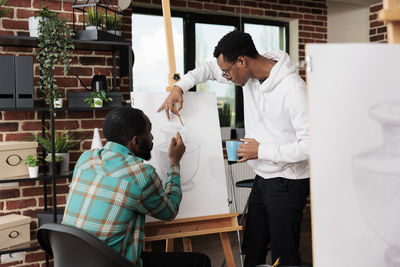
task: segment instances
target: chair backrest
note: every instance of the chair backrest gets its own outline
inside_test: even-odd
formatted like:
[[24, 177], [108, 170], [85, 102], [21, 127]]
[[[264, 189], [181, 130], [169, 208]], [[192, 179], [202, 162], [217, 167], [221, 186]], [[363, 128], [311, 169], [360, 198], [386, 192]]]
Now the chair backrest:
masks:
[[73, 227], [60, 224], [48, 223], [43, 225], [38, 229], [37, 238], [40, 245], [48, 254], [54, 258], [54, 267], [81, 267], [134, 267], [136, 266], [110, 247], [107, 244], [96, 237], [80, 229]]

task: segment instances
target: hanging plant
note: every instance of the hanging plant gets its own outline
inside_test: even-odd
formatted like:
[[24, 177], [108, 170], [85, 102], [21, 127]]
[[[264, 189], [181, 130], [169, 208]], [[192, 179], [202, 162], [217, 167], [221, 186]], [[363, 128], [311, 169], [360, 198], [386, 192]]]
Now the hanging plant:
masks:
[[63, 15], [61, 20], [54, 11], [49, 10], [47, 6], [42, 6], [41, 10], [35, 14], [43, 18], [39, 23], [38, 48], [36, 52], [36, 57], [39, 63], [40, 77], [39, 85], [42, 93], [42, 98], [49, 107], [51, 112], [54, 112], [54, 108], [53, 103], [55, 98], [60, 95], [60, 93], [57, 88], [56, 79], [53, 74], [56, 65], [62, 65], [64, 76], [69, 72], [72, 55], [71, 50], [74, 48], [72, 40], [74, 34]]

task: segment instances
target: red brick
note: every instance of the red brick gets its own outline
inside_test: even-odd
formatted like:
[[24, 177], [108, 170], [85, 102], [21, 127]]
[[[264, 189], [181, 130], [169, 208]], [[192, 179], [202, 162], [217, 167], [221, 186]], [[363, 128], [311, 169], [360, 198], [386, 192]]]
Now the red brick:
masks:
[[0, 199], [3, 199], [16, 198], [20, 197], [20, 191], [17, 189], [0, 189]]
[[69, 78], [59, 77], [55, 77], [56, 79], [56, 84], [60, 87], [76, 87], [78, 84], [78, 80], [75, 78]]
[[291, 18], [298, 19], [299, 19], [303, 18], [303, 15], [301, 14], [296, 13], [292, 13], [291, 16]]
[[235, 12], [235, 8], [228, 6], [222, 6], [220, 7], [221, 11]]
[[93, 76], [93, 73], [92, 68], [86, 67], [71, 67], [68, 73], [68, 75], [72, 75], [74, 76], [75, 74], [79, 76], [79, 77], [84, 76]]
[[312, 35], [312, 39], [313, 38], [321, 39], [324, 38], [324, 35], [319, 33], [312, 33], [311, 37]]
[[273, 4], [272, 6], [272, 10], [278, 11], [282, 11], [285, 10], [285, 6], [276, 4]]
[[0, 30], [0, 35], [13, 35], [15, 34], [11, 31], [8, 31]]
[[264, 10], [256, 9], [251, 9], [250, 12], [252, 15], [257, 15], [262, 16], [264, 12], [262, 11]]
[[70, 130], [77, 129], [79, 128], [79, 124], [78, 121], [64, 121], [56, 120], [55, 123], [55, 129], [59, 130], [63, 130], [64, 128]]
[[275, 11], [266, 10], [265, 13], [264, 11], [265, 16], [269, 16], [276, 17], [277, 16], [277, 12]]
[[209, 10], [219, 11], [220, 10], [220, 6], [215, 4], [212, 4], [204, 3], [204, 9]]
[[21, 187], [22, 186], [35, 186], [36, 182], [37, 181], [26, 181], [22, 182], [19, 182], [19, 186]]
[[[34, 187], [32, 188], [23, 188], [22, 191], [22, 196], [24, 197], [39, 196], [43, 195], [43, 188], [41, 187]], [[48, 193], [52, 193], [49, 191], [51, 191], [50, 187], [48, 187]]]
[[21, 261], [13, 261], [13, 262], [2, 264], [1, 263], [1, 267], [16, 266], [16, 265], [21, 266], [17, 264], [21, 264], [23, 262]]
[[315, 16], [314, 15], [306, 14], [304, 15], [304, 19], [313, 20], [315, 19]]
[[103, 124], [104, 120], [82, 120], [81, 123], [81, 127], [84, 129], [89, 129], [100, 128], [100, 130], [103, 126]]
[[370, 40], [371, 42], [375, 42], [379, 41], [384, 40], [384, 35], [382, 34], [374, 36], [370, 36]]
[[35, 117], [35, 112], [33, 111], [8, 111], [4, 112], [4, 120], [27, 120], [34, 119]]
[[202, 3], [190, 2], [188, 2], [188, 7], [190, 8], [201, 9], [203, 8]]
[[0, 141], [3, 142], [3, 134], [0, 134]]
[[386, 26], [382, 27], [381, 27], [377, 29], [377, 33], [386, 33], [387, 31], [387, 30]]
[[[61, 10], [61, 1], [45, 1], [45, 5], [48, 6], [50, 10]], [[33, 3], [33, 7], [36, 8], [40, 9], [43, 2], [42, 0], [34, 0]]]
[[21, 200], [16, 200], [6, 201], [6, 209], [9, 210], [24, 209], [30, 207], [36, 207], [36, 200], [34, 199], [25, 199]]
[[384, 25], [384, 22], [378, 21], [372, 21], [374, 22], [370, 22], [370, 28], [372, 28], [379, 27]]
[[[61, 205], [65, 205], [66, 203], [66, 195], [59, 196], [58, 194], [57, 199], [57, 206]], [[44, 206], [44, 198], [42, 197], [40, 198], [39, 199], [39, 206], [42, 207]], [[52, 197], [48, 197], [47, 201], [47, 205], [50, 206], [53, 204], [52, 201]]]
[[262, 3], [258, 3], [258, 5], [260, 8], [269, 9], [271, 8], [271, 4]]
[[29, 28], [28, 25], [28, 21], [21, 21], [13, 20], [3, 19], [2, 23], [3, 27], [3, 28], [8, 29], [22, 29], [27, 30]]
[[33, 10], [21, 9], [17, 9], [16, 16], [18, 18], [27, 18], [31, 17], [35, 15]]
[[376, 4], [378, 5], [370, 6], [370, 12], [372, 13], [380, 11], [383, 7], [383, 5], [381, 4]]
[[18, 131], [18, 123], [0, 123], [0, 132], [5, 132]]
[[69, 110], [67, 114], [67, 117], [70, 119], [75, 118], [79, 119], [88, 118], [93, 118], [93, 111], [88, 110], [86, 111], [75, 111]]
[[8, 6], [17, 7], [29, 7], [30, 9], [31, 5], [31, 0], [8, 0], [6, 5]]
[[30, 136], [30, 134], [26, 133], [17, 133], [13, 134], [6, 134], [5, 137], [5, 141], [22, 141], [26, 139], [26, 138]]
[[242, 1], [242, 6], [255, 7], [257, 7], [257, 3], [256, 2], [248, 1]]
[[26, 263], [30, 263], [40, 261], [44, 261], [46, 257], [46, 253], [44, 251], [40, 251], [40, 252], [27, 253], [25, 256], [25, 261]]
[[286, 11], [297, 12], [298, 8], [297, 10], [297, 7], [291, 6], [285, 6], [285, 9]]
[[22, 125], [21, 129], [24, 131], [41, 130], [41, 122], [23, 122]]
[[105, 65], [105, 58], [97, 57], [80, 57], [79, 59], [79, 63], [83, 65], [91, 65], [89, 66], [98, 65]]
[[171, 0], [170, 3], [171, 6], [186, 7], [186, 1], [176, 0]]
[[4, 204], [1, 200], [0, 205], [0, 210], [3, 210]]

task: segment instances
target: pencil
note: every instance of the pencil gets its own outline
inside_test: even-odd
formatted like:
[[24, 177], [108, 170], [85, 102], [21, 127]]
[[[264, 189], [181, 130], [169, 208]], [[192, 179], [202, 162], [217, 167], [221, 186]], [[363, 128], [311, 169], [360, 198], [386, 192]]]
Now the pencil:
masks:
[[272, 266], [272, 267], [276, 267], [279, 263], [280, 258], [278, 258]]
[[180, 115], [177, 110], [175, 106], [174, 105], [174, 110], [176, 113], [182, 125], [183, 127], [184, 125]]

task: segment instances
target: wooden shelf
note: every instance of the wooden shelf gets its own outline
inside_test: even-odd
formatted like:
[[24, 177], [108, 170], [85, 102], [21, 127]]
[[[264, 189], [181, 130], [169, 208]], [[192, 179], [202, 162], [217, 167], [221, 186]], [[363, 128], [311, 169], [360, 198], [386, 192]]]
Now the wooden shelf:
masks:
[[[112, 51], [121, 49], [131, 45], [131, 43], [126, 41], [122, 42], [123, 41], [94, 41], [78, 40], [74, 39], [73, 43], [75, 47], [74, 50], [87, 50], [108, 51]], [[24, 47], [37, 47], [38, 43], [38, 39], [34, 37], [22, 36], [0, 36], [0, 46]]]
[[[5, 183], [25, 182], [29, 181], [46, 180], [51, 180], [52, 178], [52, 177], [48, 175], [43, 175], [45, 176], [39, 176], [36, 178], [23, 177], [21, 178], [13, 178], [0, 180], [0, 184]], [[72, 175], [70, 174], [68, 175], [57, 175], [56, 174], [55, 179], [72, 178]]]
[[32, 241], [25, 243], [10, 247], [2, 249], [0, 249], [0, 255], [2, 254], [6, 254], [19, 252], [28, 251], [32, 251], [36, 250], [41, 249], [41, 248], [37, 242], [38, 241]]

